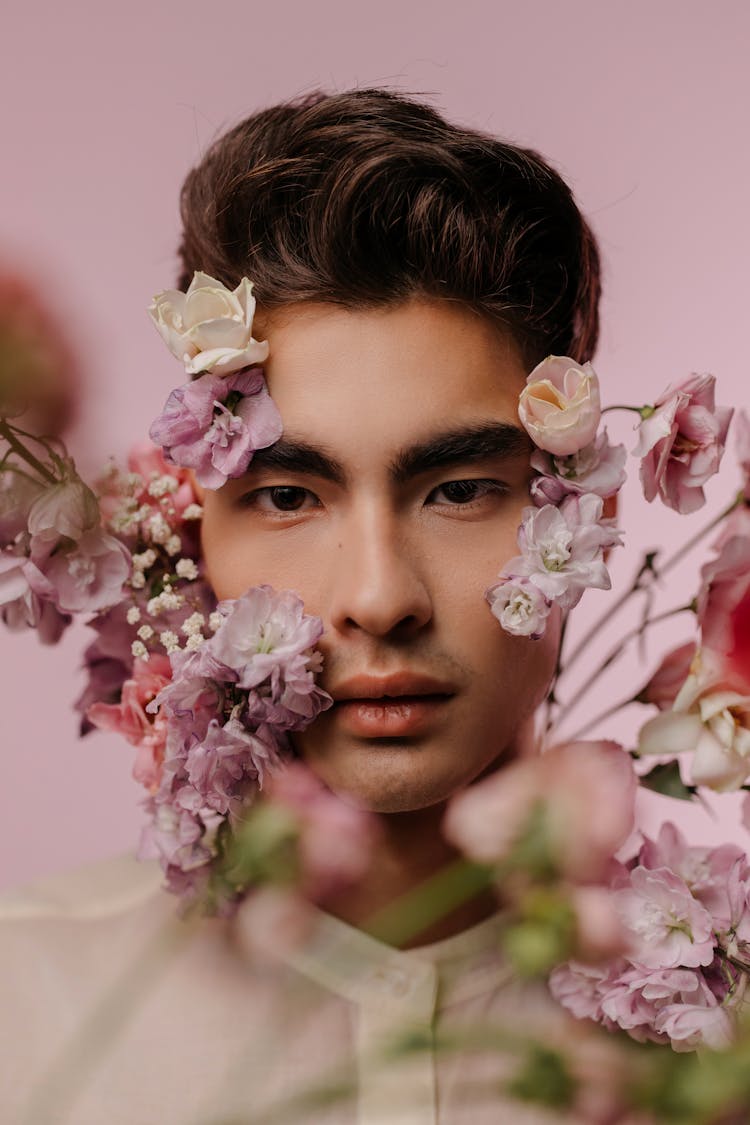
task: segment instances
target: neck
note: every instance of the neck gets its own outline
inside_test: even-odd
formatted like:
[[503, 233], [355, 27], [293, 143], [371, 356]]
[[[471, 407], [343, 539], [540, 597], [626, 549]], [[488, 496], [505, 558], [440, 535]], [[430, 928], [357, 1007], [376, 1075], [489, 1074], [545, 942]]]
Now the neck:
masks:
[[[325, 903], [325, 909], [342, 920], [389, 944], [406, 948], [442, 940], [475, 925], [498, 910], [498, 897], [484, 875], [464, 866], [459, 854], [441, 835], [441, 825], [446, 806], [440, 805], [406, 813], [380, 814], [381, 832], [366, 874], [356, 885]], [[442, 906], [450, 900], [447, 909]]]

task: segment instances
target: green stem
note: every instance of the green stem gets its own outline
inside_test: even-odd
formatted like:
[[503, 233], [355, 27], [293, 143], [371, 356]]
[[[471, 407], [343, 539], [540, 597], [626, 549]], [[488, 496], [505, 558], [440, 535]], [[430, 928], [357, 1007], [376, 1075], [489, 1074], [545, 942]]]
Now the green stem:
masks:
[[46, 466], [33, 455], [14, 435], [14, 431], [4, 419], [0, 419], [0, 437], [7, 441], [12, 450], [23, 460], [38, 472], [43, 479], [53, 484], [57, 483], [56, 479]]
[[457, 907], [491, 886], [493, 881], [491, 869], [461, 858], [443, 868], [413, 889], [400, 896], [370, 917], [366, 924], [366, 931], [380, 940], [401, 948], [412, 938], [416, 936]]
[[603, 414], [613, 411], [625, 411], [637, 413], [641, 415], [642, 408], [630, 405], [618, 404], [605, 407], [600, 411]]
[[623, 699], [607, 708], [596, 715], [579, 728], [572, 734], [566, 737], [566, 741], [576, 741], [601, 722], [633, 703], [638, 702], [638, 695]]
[[631, 585], [594, 623], [587, 631], [561, 666], [559, 676], [564, 675], [587, 649], [604, 625], [608, 623], [627, 603], [633, 595], [645, 589], [644, 575], [651, 574], [649, 582], [653, 583], [667, 573], [691, 551], [707, 535], [725, 519], [744, 501], [743, 493], [740, 491], [730, 504], [692, 537], [660, 566], [655, 564], [656, 552], [647, 553]]
[[562, 708], [555, 717], [557, 725], [572, 710], [609, 667], [623, 652], [625, 648], [632, 640], [637, 638], [648, 628], [669, 618], [688, 611], [694, 612], [693, 604], [689, 603], [661, 613], [652, 618], [648, 618], [635, 628], [626, 633], [609, 652], [602, 663]]

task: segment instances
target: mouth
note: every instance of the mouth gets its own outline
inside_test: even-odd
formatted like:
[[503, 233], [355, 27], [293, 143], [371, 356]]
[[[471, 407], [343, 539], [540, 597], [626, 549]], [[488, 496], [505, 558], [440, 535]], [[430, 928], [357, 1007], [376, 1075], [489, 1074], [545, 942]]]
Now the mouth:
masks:
[[425, 734], [440, 724], [447, 706], [456, 693], [453, 685], [429, 676], [408, 672], [402, 672], [383, 677], [365, 675], [353, 677], [331, 692], [334, 699], [333, 713], [336, 720], [348, 734], [363, 738], [395, 738]]

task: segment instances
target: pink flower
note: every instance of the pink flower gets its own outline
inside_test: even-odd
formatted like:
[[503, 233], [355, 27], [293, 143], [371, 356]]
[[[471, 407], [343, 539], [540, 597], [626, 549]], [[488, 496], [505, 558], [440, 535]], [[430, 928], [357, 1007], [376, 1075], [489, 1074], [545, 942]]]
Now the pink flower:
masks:
[[315, 902], [323, 902], [342, 889], [355, 883], [368, 871], [377, 834], [377, 824], [372, 814], [346, 802], [326, 789], [313, 773], [301, 763], [289, 763], [285, 768], [274, 774], [270, 782], [268, 799], [293, 813], [299, 825], [299, 852], [301, 868], [301, 891]]
[[[748, 873], [744, 853], [737, 845], [728, 844], [717, 847], [690, 846], [674, 823], [668, 822], [662, 825], [656, 842], [646, 837], [638, 857], [639, 864], [649, 869], [667, 868], [684, 881], [691, 893], [711, 914], [715, 925], [728, 930], [731, 925], [739, 925], [744, 911], [744, 897], [742, 909], [738, 907], [739, 897], [747, 892], [738, 890], [739, 883]], [[729, 893], [730, 883], [734, 890], [735, 905], [730, 904]]]
[[41, 482], [9, 471], [0, 473], [0, 549], [12, 546], [20, 535], [27, 535], [28, 527], [28, 514], [37, 498], [43, 494], [46, 486]]
[[750, 417], [745, 410], [739, 410], [735, 420], [735, 435], [738, 460], [743, 474], [743, 488], [745, 501], [750, 503]]
[[78, 541], [69, 548], [56, 549], [50, 554], [40, 558], [31, 558], [26, 564], [25, 573], [31, 587], [40, 597], [52, 601], [61, 612], [96, 612], [114, 605], [121, 599], [123, 585], [130, 573], [130, 555], [122, 543], [98, 528], [84, 533]]
[[638, 696], [640, 702], [654, 705], [662, 711], [671, 709], [678, 694], [688, 676], [696, 651], [695, 641], [689, 641], [668, 652], [663, 658], [659, 666]]
[[573, 960], [556, 967], [552, 972], [549, 979], [549, 985], [552, 996], [578, 1019], [593, 1019], [611, 1028], [617, 1026], [617, 1022], [604, 1016], [602, 1009], [602, 1001], [626, 964], [622, 959], [606, 965], [594, 965]]
[[178, 388], [171, 393], [162, 412], [151, 425], [150, 438], [165, 450], [166, 459], [176, 465], [193, 469], [199, 483], [207, 488], [218, 489], [230, 478], [242, 476], [256, 450], [270, 446], [282, 435], [281, 417], [268, 393], [261, 368], [250, 368], [222, 378], [208, 373]]
[[750, 693], [750, 534], [730, 534], [722, 539], [718, 556], [702, 567], [702, 584], [698, 599], [698, 613], [703, 646], [719, 658], [723, 675], [729, 685], [744, 693]]
[[678, 1052], [691, 1051], [703, 1046], [711, 1050], [723, 1050], [731, 1046], [736, 1036], [736, 1021], [732, 1011], [714, 1001], [714, 1003], [698, 1004], [689, 1004], [683, 1003], [667, 1005], [660, 1010], [655, 1021], [656, 1030], [668, 1036], [673, 1050]]
[[530, 373], [519, 401], [519, 417], [535, 445], [557, 456], [567, 456], [576, 453], [594, 440], [601, 416], [598, 377], [589, 363], [580, 365], [568, 357], [548, 356]]
[[721, 663], [707, 650], [694, 659], [692, 671], [675, 700], [672, 712], [664, 712], [643, 725], [639, 733], [638, 752], [641, 756], [658, 755], [673, 756], [682, 752], [692, 752], [691, 776], [693, 784], [709, 786], [719, 792], [739, 789], [750, 775], [750, 694], [735, 691], [724, 679]]
[[617, 744], [609, 742], [573, 742], [554, 747], [537, 757], [516, 761], [451, 798], [443, 826], [446, 838], [477, 862], [492, 864], [507, 858], [529, 824], [532, 810], [541, 808], [545, 847], [552, 862], [563, 877], [579, 883], [598, 882], [608, 870], [613, 855], [628, 837], [633, 825], [636, 779], [630, 758]]
[[507, 633], [516, 636], [527, 636], [533, 639], [539, 639], [544, 635], [546, 624], [551, 608], [551, 603], [542, 592], [530, 579], [523, 577], [505, 579], [488, 588], [485, 595], [492, 612]]
[[610, 589], [611, 582], [603, 557], [604, 551], [621, 543], [621, 534], [608, 519], [603, 519], [603, 500], [593, 493], [567, 496], [558, 507], [547, 505], [540, 509], [529, 507], [524, 509], [518, 540], [523, 554], [510, 560], [502, 570], [501, 577], [515, 579], [526, 576], [548, 600], [567, 610], [577, 604], [586, 588]]
[[152, 719], [146, 712], [146, 707], [171, 680], [171, 669], [169, 660], [165, 655], [153, 654], [148, 662], [138, 659], [134, 661], [132, 675], [122, 686], [120, 703], [114, 704], [96, 702], [87, 709], [86, 718], [99, 729], [115, 731], [123, 735], [129, 743], [138, 748], [132, 776], [152, 792], [158, 787], [166, 740], [166, 715], [159, 713]]
[[576, 452], [564, 457], [554, 456], [539, 449], [535, 450], [530, 459], [531, 466], [539, 474], [532, 479], [530, 491], [534, 503], [540, 507], [547, 503], [557, 505], [569, 494], [593, 493], [603, 498], [611, 497], [617, 493], [626, 479], [624, 467], [627, 455], [624, 445], [610, 445], [605, 428], [593, 442]]
[[666, 505], [681, 513], [689, 513], [701, 507], [705, 501], [703, 486], [718, 470], [733, 409], [714, 406], [715, 377], [694, 375], [673, 389], [669, 388], [658, 398], [652, 410], [640, 423], [638, 442], [633, 454], [641, 459], [641, 477], [645, 498], [651, 502], [658, 494]]
[[614, 894], [621, 918], [632, 943], [631, 959], [648, 968], [657, 969], [706, 966], [711, 964], [714, 956], [714, 941], [711, 915], [692, 895], [685, 882], [667, 868], [648, 869], [639, 865], [630, 874], [630, 886], [616, 890]]
[[72, 477], [44, 489], [31, 506], [28, 516], [28, 530], [35, 542], [43, 542], [48, 550], [63, 537], [76, 541], [99, 525], [99, 507], [95, 494], [80, 478]]

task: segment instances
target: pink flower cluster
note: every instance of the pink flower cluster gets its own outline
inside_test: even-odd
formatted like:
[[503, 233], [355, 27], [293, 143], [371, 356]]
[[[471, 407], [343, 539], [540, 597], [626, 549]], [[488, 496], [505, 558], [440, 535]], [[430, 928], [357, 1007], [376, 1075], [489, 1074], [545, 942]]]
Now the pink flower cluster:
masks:
[[665, 824], [656, 841], [646, 839], [634, 860], [617, 870], [612, 880], [612, 899], [627, 939], [626, 954], [606, 964], [592, 965], [573, 961], [554, 969], [550, 979], [551, 993], [578, 1018], [593, 1019], [611, 1030], [621, 1028], [637, 1040], [669, 1043], [679, 1052], [702, 1046], [718, 1049], [731, 1043], [734, 1026], [734, 1011], [742, 997], [750, 949], [750, 866], [744, 853], [732, 844], [714, 848], [689, 846], [674, 824]]
[[133, 775], [150, 788], [155, 785], [163, 754], [165, 728], [145, 713], [145, 706], [172, 676], [167, 655], [182, 648], [202, 643], [216, 602], [202, 575], [198, 529], [202, 513], [188, 472], [168, 465], [160, 450], [146, 442], [134, 448], [128, 459], [128, 472], [111, 469], [100, 482], [100, 503], [107, 529], [128, 548], [133, 565], [118, 604], [89, 623], [96, 636], [84, 652], [88, 683], [76, 706], [82, 716], [82, 734], [94, 727], [120, 732], [138, 750]]
[[161, 414], [153, 422], [150, 431], [151, 440], [163, 448], [168, 461], [172, 464], [193, 469], [200, 485], [211, 489], [218, 489], [230, 478], [242, 476], [256, 450], [270, 446], [282, 435], [281, 417], [267, 390], [262, 369], [254, 366], [223, 377], [208, 372], [172, 391]]
[[[73, 462], [50, 451], [46, 464], [15, 439], [27, 456], [20, 456], [5, 444], [0, 486], [0, 615], [11, 629], [36, 628], [43, 642], [56, 643], [74, 613], [98, 613], [117, 603], [122, 596], [123, 586], [130, 572], [130, 555], [124, 545], [102, 528], [97, 497], [77, 475]], [[14, 437], [12, 424], [3, 421], [4, 430]], [[46, 447], [44, 442], [36, 442], [38, 452]], [[40, 468], [32, 475], [33, 462]], [[0, 434], [0, 449], [4, 445]]]
[[321, 620], [304, 614], [301, 600], [289, 590], [277, 593], [265, 586], [252, 589], [240, 599], [219, 603], [221, 622], [213, 636], [189, 651], [174, 652], [171, 657], [172, 679], [145, 708], [164, 722], [164, 755], [155, 791], [146, 803], [153, 820], [144, 834], [141, 854], [158, 856], [165, 871], [169, 888], [177, 893], [194, 895], [206, 889], [211, 879], [213, 861], [222, 854], [227, 823], [241, 816], [268, 774], [278, 768], [288, 747], [287, 732], [301, 730], [332, 702], [314, 681], [321, 657], [313, 650], [322, 632]]
[[517, 542], [522, 553], [508, 562], [500, 572], [500, 580], [485, 592], [492, 612], [509, 634], [537, 639], [543, 635], [553, 604], [566, 611], [578, 603], [586, 587], [609, 589], [611, 584], [604, 559], [606, 550], [621, 543], [621, 534], [604, 515], [603, 500], [617, 493], [624, 480], [625, 447], [610, 445], [606, 431], [598, 432], [601, 414], [598, 378], [590, 364], [580, 366], [568, 357], [549, 356], [530, 373], [519, 403], [519, 417], [537, 447], [530, 461], [536, 475], [531, 484], [531, 497], [536, 507], [525, 508]]
[[646, 702], [655, 702], [662, 712], [641, 727], [638, 749], [641, 755], [673, 755], [691, 752], [691, 781], [697, 785], [705, 785], [719, 791], [739, 789], [750, 779], [750, 515], [745, 507], [733, 512], [719, 540], [717, 555], [702, 568], [702, 585], [696, 602], [701, 630], [699, 645], [685, 645], [667, 655], [640, 697]]

